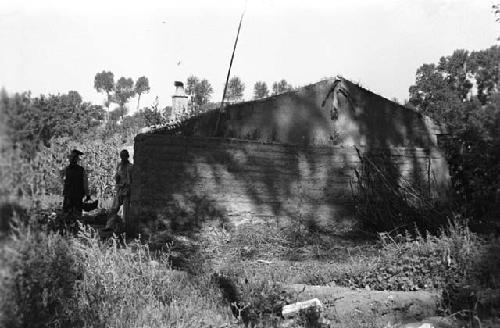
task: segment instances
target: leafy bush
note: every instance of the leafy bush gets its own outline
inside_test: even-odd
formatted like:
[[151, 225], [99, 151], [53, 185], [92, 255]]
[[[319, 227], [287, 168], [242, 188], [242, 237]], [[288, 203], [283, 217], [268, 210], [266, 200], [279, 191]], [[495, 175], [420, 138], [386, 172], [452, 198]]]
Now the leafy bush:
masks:
[[274, 326], [281, 321], [281, 313], [284, 305], [289, 304], [296, 301], [297, 297], [296, 293], [290, 291], [286, 291], [280, 283], [272, 280], [260, 279], [260, 277], [246, 277], [245, 273], [233, 268], [228, 268], [225, 272], [220, 274], [216, 273], [212, 275], [212, 279], [217, 286], [221, 289], [224, 299], [230, 306], [234, 316], [246, 325], [250, 324], [252, 326], [258, 325], [265, 327]]
[[3, 298], [0, 318], [7, 327], [123, 327], [165, 326], [188, 327], [218, 326], [229, 322], [230, 314], [227, 308], [219, 302], [220, 292], [201, 278], [196, 279], [186, 274], [170, 268], [167, 254], [156, 257], [149, 253], [147, 246], [142, 245], [137, 242], [126, 244], [116, 237], [107, 242], [101, 242], [95, 232], [87, 228], [83, 228], [78, 238], [39, 231], [35, 231], [31, 228], [21, 228], [14, 239], [8, 242], [8, 251], [2, 255], [2, 264], [7, 270], [0, 286]]
[[6, 268], [6, 275], [0, 286], [1, 302], [1, 320], [5, 327], [60, 327], [75, 326], [77, 318], [72, 315], [72, 309], [75, 305], [73, 294], [77, 279], [80, 279], [82, 272], [79, 262], [78, 254], [72, 248], [72, 243], [59, 234], [47, 233], [21, 225], [14, 233], [12, 241], [2, 253], [2, 268]]
[[465, 215], [476, 219], [485, 218], [499, 222], [500, 182], [498, 178], [500, 175], [500, 155], [497, 150], [500, 145], [500, 140], [489, 141], [483, 140], [475, 136], [469, 136], [467, 137], [441, 137], [440, 142], [446, 154], [449, 165], [451, 179], [458, 210]]
[[281, 313], [284, 305], [294, 302], [294, 295], [283, 290], [281, 284], [271, 281], [264, 280], [260, 281], [250, 280], [241, 286], [242, 301], [240, 305], [244, 310], [244, 315], [247, 319], [243, 321], [257, 323], [259, 322], [266, 323], [268, 327], [272, 322], [276, 322], [280, 320]]
[[415, 85], [410, 87], [410, 102], [421, 113], [430, 117], [447, 128], [447, 134], [439, 136], [449, 164], [451, 180], [457, 204], [463, 214], [476, 220], [485, 218], [497, 220], [499, 216], [498, 210], [500, 181], [498, 177], [500, 172], [500, 156], [497, 150], [500, 145], [500, 101], [498, 71], [497, 63], [500, 57], [500, 47], [496, 45], [489, 48], [471, 52], [459, 48], [449, 55], [441, 57], [438, 63], [424, 64], [417, 71]]
[[66, 94], [60, 95], [42, 95], [38, 97], [33, 97], [30, 92], [17, 93], [9, 96], [4, 89], [0, 91], [0, 113], [5, 134], [14, 146], [22, 150], [23, 158], [32, 158], [42, 145], [48, 145], [52, 138], [67, 137], [74, 139], [78, 139], [97, 128], [104, 115], [103, 107], [94, 105], [88, 102], [83, 102], [81, 96], [75, 91], [70, 91]]

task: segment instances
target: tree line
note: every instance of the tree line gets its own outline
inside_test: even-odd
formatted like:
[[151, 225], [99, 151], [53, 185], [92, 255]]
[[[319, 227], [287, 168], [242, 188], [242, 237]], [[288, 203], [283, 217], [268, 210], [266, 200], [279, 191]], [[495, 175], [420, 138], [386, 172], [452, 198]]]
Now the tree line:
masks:
[[[149, 92], [150, 88], [148, 78], [144, 76], [138, 78], [135, 84], [132, 78], [121, 77], [115, 82], [113, 73], [109, 71], [103, 71], [95, 75], [94, 84], [94, 88], [99, 92], [106, 93], [106, 98], [104, 104], [108, 111], [111, 103], [116, 103], [121, 117], [125, 116], [127, 112], [126, 105], [131, 98], [137, 95], [137, 109], [139, 109], [140, 99], [141, 95]], [[204, 105], [210, 102], [213, 92], [213, 88], [210, 82], [206, 79], [201, 79], [194, 75], [187, 77], [186, 86], [186, 93], [193, 96], [193, 103], [198, 106]], [[265, 81], [257, 81], [254, 85], [253, 99], [259, 99], [293, 90], [293, 86], [284, 79], [273, 82], [271, 94]], [[234, 76], [229, 81], [227, 91], [224, 100], [231, 102], [237, 102], [243, 100], [245, 88], [245, 84], [240, 77]]]
[[[115, 81], [114, 72], [104, 70], [95, 74], [94, 81], [94, 88], [99, 92], [105, 94], [103, 105], [95, 105], [82, 99], [78, 92], [73, 90], [63, 94], [34, 96], [29, 92], [19, 92], [9, 95], [4, 88], [0, 93], [0, 111], [4, 135], [14, 147], [19, 147], [28, 158], [33, 156], [41, 145], [49, 145], [52, 138], [84, 139], [92, 137], [105, 140], [117, 134], [121, 135], [126, 139], [138, 132], [142, 127], [165, 124], [170, 120], [171, 107], [160, 108], [157, 96], [152, 105], [142, 108], [140, 104], [141, 96], [150, 91], [149, 79], [145, 76], [141, 76], [134, 81], [131, 77], [121, 77]], [[210, 102], [213, 94], [213, 87], [208, 80], [191, 75], [186, 82], [186, 93], [192, 96], [192, 110], [197, 110]], [[243, 100], [245, 85], [239, 77], [236, 76], [230, 79], [225, 101], [236, 102]], [[269, 96], [269, 91], [265, 82], [259, 80], [254, 86], [254, 100]], [[272, 95], [290, 91], [293, 87], [284, 80], [273, 83]], [[132, 115], [128, 115], [128, 102], [137, 95], [136, 112]], [[117, 105], [116, 109], [110, 110], [113, 103]]]
[[117, 113], [122, 119], [127, 113], [127, 109], [126, 105], [131, 98], [137, 95], [137, 111], [139, 108], [141, 95], [149, 92], [150, 88], [148, 78], [144, 76], [139, 77], [135, 82], [130, 78], [121, 77], [115, 82], [113, 73], [109, 71], [103, 71], [96, 74], [94, 80], [94, 87], [98, 92], [102, 92], [106, 94], [105, 106], [106, 106], [109, 113], [110, 104], [114, 102], [114, 103], [118, 104]]
[[[205, 79], [200, 79], [192, 74], [187, 80], [186, 92], [189, 94], [194, 96], [194, 101], [196, 105], [201, 106], [207, 104], [210, 100], [213, 93], [213, 89], [209, 81]], [[260, 99], [268, 97], [271, 95], [278, 95], [293, 90], [293, 86], [284, 79], [273, 82], [271, 94], [265, 81], [258, 81], [254, 84], [253, 91], [253, 99]], [[246, 86], [239, 76], [234, 76], [229, 80], [226, 94], [223, 100], [230, 102], [238, 102], [243, 100], [244, 93]]]

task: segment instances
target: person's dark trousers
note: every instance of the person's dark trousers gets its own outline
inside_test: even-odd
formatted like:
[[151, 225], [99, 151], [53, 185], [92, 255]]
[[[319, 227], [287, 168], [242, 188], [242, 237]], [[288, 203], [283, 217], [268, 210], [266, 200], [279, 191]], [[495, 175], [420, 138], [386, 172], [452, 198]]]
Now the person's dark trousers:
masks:
[[82, 210], [82, 198], [77, 198], [65, 197], [63, 203], [63, 212], [68, 213], [70, 213], [81, 214]]

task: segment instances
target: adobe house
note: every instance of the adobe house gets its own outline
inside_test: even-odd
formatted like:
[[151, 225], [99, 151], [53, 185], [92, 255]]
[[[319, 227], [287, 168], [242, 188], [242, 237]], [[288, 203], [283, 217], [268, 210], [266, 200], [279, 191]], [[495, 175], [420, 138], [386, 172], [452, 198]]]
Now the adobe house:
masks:
[[228, 105], [222, 111], [214, 110], [192, 118], [180, 124], [167, 126], [136, 136], [129, 230], [134, 230], [141, 224], [158, 219], [177, 227], [187, 224], [189, 220], [202, 220], [207, 215], [221, 215], [229, 222], [236, 225], [245, 221], [267, 221], [279, 224], [297, 217], [314, 220], [319, 224], [330, 226], [353, 218], [353, 182], [360, 163], [360, 155], [383, 158], [397, 174], [434, 196], [446, 191], [449, 181], [447, 164], [437, 145], [437, 138], [443, 131], [428, 118], [419, 113], [373, 93], [343, 78], [339, 77], [312, 84], [297, 90], [259, 100]]

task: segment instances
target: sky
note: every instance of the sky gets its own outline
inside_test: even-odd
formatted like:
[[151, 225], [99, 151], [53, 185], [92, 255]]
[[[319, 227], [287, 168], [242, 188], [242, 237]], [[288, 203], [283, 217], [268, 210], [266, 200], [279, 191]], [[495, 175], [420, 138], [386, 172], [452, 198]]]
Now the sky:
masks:
[[[408, 87], [415, 82], [415, 71], [424, 63], [437, 62], [441, 56], [450, 55], [455, 49], [480, 50], [499, 43], [500, 27], [492, 13], [490, 0], [287, 0], [181, 0], [177, 1], [155, 0], [130, 1], [126, 0], [107, 1], [103, 0], [72, 1], [62, 0], [0, 0], [0, 85], [10, 93], [30, 90], [33, 95], [66, 93], [71, 90], [77, 90], [86, 101], [101, 105], [105, 97], [93, 88], [95, 74], [104, 70], [113, 72], [116, 80], [122, 76], [136, 79], [141, 76], [148, 77], [151, 88], [149, 94], [141, 96], [141, 106], [150, 106], [157, 96], [161, 106], [170, 105], [175, 80], [186, 81], [189, 74], [208, 79], [214, 90], [211, 101], [220, 101], [238, 24], [242, 12], [246, 8], [231, 74], [240, 77], [246, 86], [245, 99], [251, 100], [255, 81], [264, 81], [270, 86], [273, 81], [285, 79], [294, 86], [302, 86], [339, 74], [387, 98], [408, 99]], [[136, 98], [128, 104], [132, 113], [136, 107]]]

